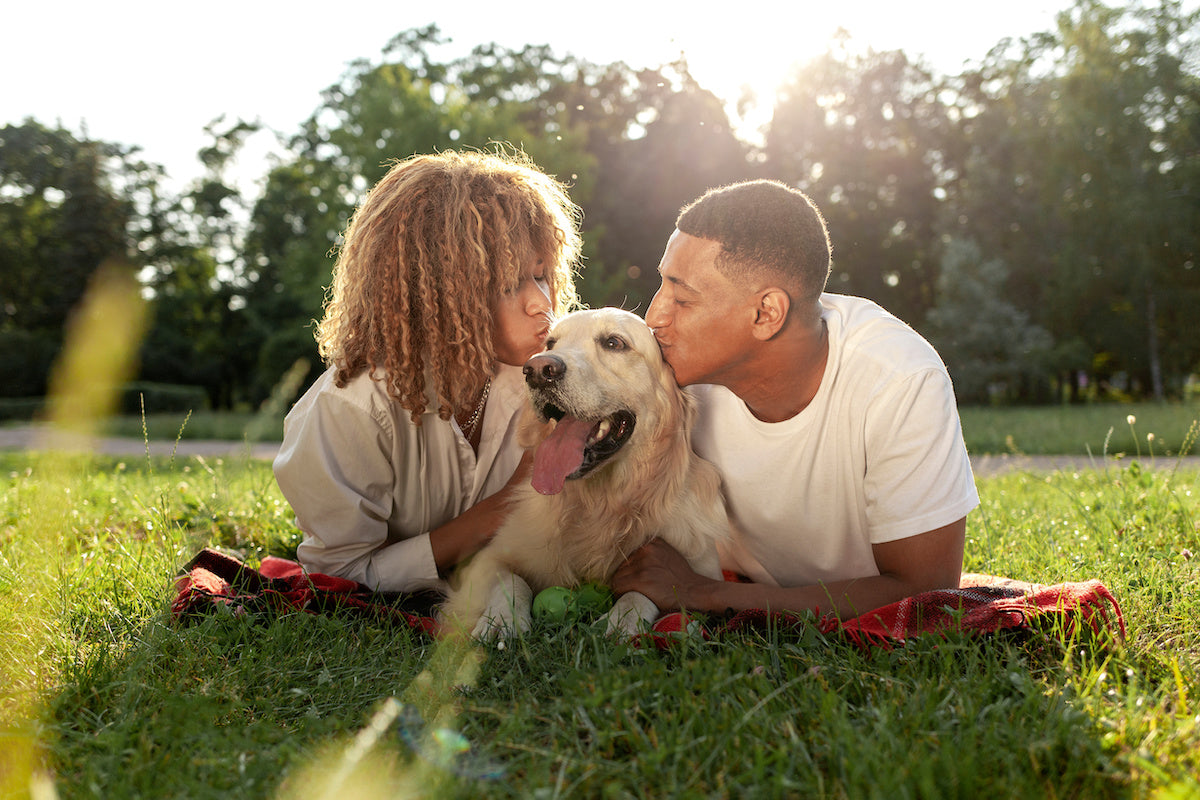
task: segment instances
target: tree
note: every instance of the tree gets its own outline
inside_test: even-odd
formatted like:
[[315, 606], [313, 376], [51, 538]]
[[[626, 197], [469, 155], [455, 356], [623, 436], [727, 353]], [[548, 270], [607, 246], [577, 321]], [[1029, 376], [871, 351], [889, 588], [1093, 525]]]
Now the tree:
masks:
[[644, 310], [658, 283], [655, 268], [680, 207], [712, 186], [755, 177], [778, 178], [811, 194], [829, 221], [836, 265], [830, 290], [868, 295], [910, 322], [928, 321], [965, 393], [983, 399], [982, 385], [1004, 383], [1013, 402], [1071, 394], [1077, 373], [1099, 380], [1126, 374], [1132, 391], [1163, 397], [1200, 367], [1200, 330], [1193, 321], [1200, 298], [1200, 79], [1196, 47], [1199, 12], [1183, 13], [1177, 0], [1112, 9], [1095, 0], [1077, 0], [1051, 31], [1000, 44], [962, 75], [941, 78], [898, 51], [854, 53], [846, 41], [796, 71], [780, 93], [761, 150], [736, 136], [721, 100], [695, 82], [683, 60], [646, 70], [557, 56], [547, 45], [511, 49], [488, 43], [443, 64], [430, 55], [443, 40], [436, 26], [401, 32], [376, 60], [354, 61], [273, 163], [252, 208], [229, 178], [228, 167], [257, 123], [214, 121], [200, 159], [206, 173], [177, 197], [164, 191], [161, 167], [135, 159], [136, 150], [28, 122], [0, 130], [0, 354], [6, 377], [0, 395], [40, 394], [65, 321], [98, 263], [111, 256], [131, 260], [154, 303], [154, 323], [142, 350], [142, 378], [203, 385], [214, 407], [259, 402], [298, 359], [320, 369], [310, 323], [319, 317], [340, 237], [354, 209], [394, 159], [445, 148], [518, 148], [566, 183], [584, 211], [585, 263], [579, 286], [585, 302]]
[[596, 236], [596, 248], [605, 267], [601, 275], [590, 266], [583, 285], [584, 298], [594, 305], [616, 305], [644, 312], [658, 286], [657, 267], [681, 207], [712, 187], [757, 176], [748, 156], [748, 147], [736, 138], [721, 100], [695, 82], [683, 60], [658, 70], [641, 70], [634, 85], [627, 85], [626, 127], [590, 144], [598, 166], [594, 201], [586, 209], [585, 221]]
[[179, 196], [163, 196], [156, 185], [140, 193], [139, 217], [142, 221], [139, 247], [144, 259], [143, 282], [152, 300], [152, 322], [141, 351], [141, 380], [202, 386], [212, 408], [228, 408], [251, 398], [246, 386], [253, 380], [257, 342], [248, 328], [242, 293], [246, 286], [244, 265], [246, 205], [239, 190], [231, 185], [226, 172], [247, 138], [261, 129], [257, 123], [216, 119], [205, 128], [212, 142], [197, 154], [206, 171]]
[[129, 265], [132, 249], [129, 231], [131, 206], [114, 188], [114, 179], [131, 161], [132, 150], [79, 137], [61, 128], [51, 129], [29, 120], [0, 129], [0, 354], [6, 379], [0, 383], [0, 396], [31, 396], [44, 394], [49, 369], [62, 343], [64, 324], [85, 291], [91, 276], [103, 262]]
[[[1093, 0], [1079, 0], [1074, 8], [1059, 17], [1059, 32], [1065, 69], [1060, 96], [1061, 119], [1068, 135], [1057, 139], [1056, 167], [1067, 169], [1077, 179], [1065, 201], [1073, 241], [1084, 246], [1091, 263], [1113, 271], [1117, 302], [1108, 302], [1110, 324], [1096, 334], [1102, 350], [1115, 353], [1153, 397], [1164, 398], [1158, 305], [1167, 268], [1159, 256], [1164, 235], [1159, 220], [1169, 215], [1166, 174], [1171, 170], [1173, 154], [1168, 154], [1161, 132], [1179, 118], [1181, 57], [1176, 48], [1181, 34], [1177, 3], [1168, 3], [1153, 13], [1135, 13], [1109, 8]], [[1124, 335], [1112, 336], [1115, 327]]]
[[937, 285], [937, 303], [927, 314], [923, 331], [945, 361], [955, 384], [955, 393], [961, 403], [1008, 401], [1028, 394], [1029, 383], [1044, 382], [1054, 343], [1048, 332], [1030, 322], [1030, 314], [1005, 299], [1008, 269], [1000, 259], [984, 259], [978, 244], [968, 241], [952, 241], [946, 246]]
[[1195, 105], [1195, 14], [1182, 16], [1177, 2], [1164, 2], [1156, 10], [1110, 8], [1094, 0], [1082, 0], [1059, 16], [1057, 31], [996, 48], [980, 68], [960, 79], [965, 142], [950, 199], [954, 210], [948, 231], [978, 240], [985, 251], [1013, 264], [1012, 295], [1034, 311], [1034, 319], [1057, 337], [1079, 336], [1092, 356], [1082, 367], [1106, 376], [1124, 372], [1132, 377], [1130, 388], [1160, 398], [1164, 396], [1163, 341], [1170, 338], [1174, 364], [1194, 366], [1200, 345], [1194, 326], [1166, 328], [1165, 319], [1181, 320], [1176, 292], [1163, 289], [1188, 283], [1185, 267], [1195, 250], [1196, 204], [1179, 203], [1188, 151], [1187, 109]]
[[853, 54], [845, 37], [839, 46], [796, 70], [779, 93], [765, 143], [765, 172], [800, 188], [812, 197], [827, 220], [833, 245], [834, 271], [829, 290], [871, 297], [904, 319], [921, 319], [934, 301], [939, 241], [936, 231], [944, 173], [945, 154], [952, 126], [933, 73], [900, 52]]
[[473, 103], [501, 101], [514, 112], [513, 119], [533, 136], [525, 141], [526, 150], [541, 166], [571, 182], [573, 198], [584, 208], [585, 268], [579, 290], [586, 304], [645, 308], [658, 285], [655, 269], [681, 206], [711, 187], [754, 176], [746, 145], [736, 137], [721, 100], [695, 82], [684, 59], [652, 69], [633, 70], [624, 63], [599, 65], [573, 58], [557, 58], [545, 47], [529, 47], [515, 54], [492, 46], [481, 47], [452, 71]]

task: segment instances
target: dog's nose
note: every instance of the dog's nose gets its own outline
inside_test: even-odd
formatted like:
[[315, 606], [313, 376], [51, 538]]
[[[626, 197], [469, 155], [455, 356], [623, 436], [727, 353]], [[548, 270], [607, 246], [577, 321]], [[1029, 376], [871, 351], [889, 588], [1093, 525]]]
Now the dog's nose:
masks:
[[564, 376], [567, 368], [565, 362], [558, 356], [548, 353], [541, 353], [528, 360], [523, 368], [523, 373], [528, 384], [535, 387], [543, 387], [551, 385], [561, 380]]

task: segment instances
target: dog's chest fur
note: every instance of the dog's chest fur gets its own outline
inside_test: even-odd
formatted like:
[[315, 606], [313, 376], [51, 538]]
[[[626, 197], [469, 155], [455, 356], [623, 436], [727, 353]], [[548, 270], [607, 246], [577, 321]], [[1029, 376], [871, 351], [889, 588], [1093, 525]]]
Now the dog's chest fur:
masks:
[[[664, 511], [669, 515], [673, 510], [671, 503], [663, 504], [660, 497], [653, 506], [628, 504], [629, 493], [607, 490], [600, 485], [610, 476], [599, 475], [568, 487], [562, 494], [554, 498], [552, 516], [560, 522], [555, 539], [562, 566], [567, 566], [577, 580], [606, 582], [621, 563], [634, 551], [662, 533]], [[614, 498], [627, 500], [625, 504], [614, 503]], [[603, 546], [597, 547], [597, 539], [603, 539]]]

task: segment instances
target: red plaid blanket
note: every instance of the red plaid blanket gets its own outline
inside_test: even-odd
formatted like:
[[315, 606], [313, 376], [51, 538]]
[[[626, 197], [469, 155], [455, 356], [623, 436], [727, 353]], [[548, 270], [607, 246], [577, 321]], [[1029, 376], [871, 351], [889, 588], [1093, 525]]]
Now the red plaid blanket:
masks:
[[[1103, 584], [1096, 580], [1045, 585], [1033, 584], [985, 574], [964, 574], [959, 588], [930, 591], [909, 597], [846, 621], [827, 616], [818, 623], [819, 630], [825, 634], [839, 633], [863, 646], [889, 646], [916, 635], [934, 634], [953, 630], [979, 634], [989, 634], [1004, 630], [1029, 630], [1037, 623], [1060, 621], [1068, 635], [1073, 634], [1081, 621], [1097, 634], [1104, 630], [1125, 637], [1125, 625], [1118, 602]], [[752, 610], [737, 613], [723, 625], [726, 630], [757, 627], [802, 625], [803, 621], [793, 615]], [[672, 630], [671, 624], [664, 618], [656, 626]]]
[[177, 619], [188, 620], [223, 606], [238, 614], [267, 611], [301, 611], [313, 613], [341, 613], [371, 617], [409, 626], [430, 634], [436, 633], [437, 625], [432, 616], [433, 607], [442, 598], [434, 593], [408, 594], [376, 593], [354, 581], [316, 573], [306, 573], [297, 562], [270, 556], [264, 558], [257, 571], [228, 555], [206, 548], [187, 564], [176, 581], [176, 597], [172, 604], [172, 613]]
[[[959, 588], [932, 591], [910, 597], [844, 622], [828, 617], [818, 624], [822, 634], [841, 633], [862, 646], [889, 646], [913, 636], [956, 630], [980, 634], [1029, 629], [1037, 622], [1059, 620], [1070, 635], [1081, 621], [1093, 631], [1125, 635], [1124, 621], [1117, 601], [1100, 581], [1038, 585], [987, 575], [965, 574]], [[304, 571], [297, 562], [267, 556], [257, 570], [215, 550], [205, 549], [186, 566], [176, 582], [176, 597], [172, 605], [173, 615], [185, 621], [224, 605], [237, 613], [295, 611], [360, 615], [409, 626], [433, 636], [439, 628], [432, 614], [439, 597], [434, 593], [410, 594], [376, 593], [353, 581]], [[779, 628], [798, 627], [808, 624], [801, 618], [783, 613], [753, 610], [740, 612], [711, 629], [713, 633], [771, 626]], [[654, 625], [654, 642], [665, 647], [671, 640], [669, 634], [687, 630], [689, 618], [679, 613], [665, 615]]]

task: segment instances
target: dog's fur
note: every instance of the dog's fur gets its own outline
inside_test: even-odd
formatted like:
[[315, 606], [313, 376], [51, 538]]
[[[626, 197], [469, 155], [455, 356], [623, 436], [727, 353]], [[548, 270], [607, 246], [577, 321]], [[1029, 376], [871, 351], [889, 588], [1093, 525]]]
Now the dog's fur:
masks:
[[[715, 578], [720, 576], [715, 543], [729, 532], [716, 469], [693, 453], [688, 439], [695, 413], [689, 396], [679, 389], [650, 330], [638, 316], [613, 308], [571, 313], [553, 326], [544, 351], [524, 366], [531, 402], [521, 421], [521, 444], [538, 447], [532, 482], [517, 488], [510, 514], [493, 539], [451, 578], [453, 590], [442, 610], [447, 632], [470, 632], [475, 638], [490, 639], [529, 629], [531, 595], [553, 585], [574, 586], [590, 580], [606, 584], [620, 563], [634, 550], [656, 537], [675, 547], [698, 573]], [[564, 479], [545, 465], [557, 445], [549, 441], [556, 426], [571, 427], [591, 431], [581, 466]], [[652, 602], [639, 592], [620, 596], [608, 616], [607, 630], [632, 634], [659, 612]]]

